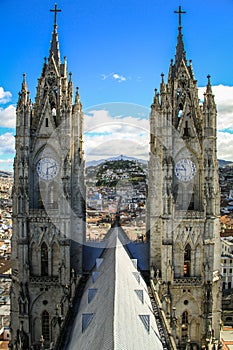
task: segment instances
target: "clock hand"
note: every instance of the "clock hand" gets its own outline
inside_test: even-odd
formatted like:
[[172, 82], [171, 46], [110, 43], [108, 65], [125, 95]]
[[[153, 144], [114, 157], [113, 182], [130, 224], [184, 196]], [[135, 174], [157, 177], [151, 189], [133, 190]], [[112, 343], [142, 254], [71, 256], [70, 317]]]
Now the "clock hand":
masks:
[[53, 168], [57, 165], [55, 164], [53, 165], [48, 167], [48, 169]]

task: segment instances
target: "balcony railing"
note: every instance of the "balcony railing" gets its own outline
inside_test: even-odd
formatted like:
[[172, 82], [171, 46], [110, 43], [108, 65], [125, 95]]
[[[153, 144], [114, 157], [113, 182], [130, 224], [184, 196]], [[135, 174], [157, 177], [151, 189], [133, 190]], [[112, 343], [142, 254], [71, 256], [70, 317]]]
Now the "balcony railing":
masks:
[[177, 277], [179, 278], [174, 278], [173, 284], [176, 285], [183, 285], [198, 286], [202, 284], [202, 277]]
[[57, 276], [31, 276], [30, 279], [30, 283], [37, 284], [57, 284], [59, 281], [59, 277]]
[[199, 219], [204, 218], [204, 213], [203, 211], [191, 210], [182, 210], [176, 209], [175, 212], [175, 218], [179, 219], [182, 218], [188, 219], [199, 218]]

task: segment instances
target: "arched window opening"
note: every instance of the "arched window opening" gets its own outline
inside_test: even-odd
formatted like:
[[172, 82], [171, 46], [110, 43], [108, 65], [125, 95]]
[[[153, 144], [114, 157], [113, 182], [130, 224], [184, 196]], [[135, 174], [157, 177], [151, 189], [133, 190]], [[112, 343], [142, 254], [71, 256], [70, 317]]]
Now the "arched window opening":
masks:
[[175, 205], [177, 210], [181, 210], [185, 209], [185, 189], [183, 185], [181, 184], [177, 185], [176, 185], [174, 189], [174, 195]]
[[178, 109], [178, 118], [180, 119], [182, 117], [183, 111], [183, 105], [184, 104], [180, 103]]
[[45, 242], [43, 242], [41, 248], [41, 275], [44, 276], [48, 276], [48, 248]]
[[54, 106], [52, 109], [52, 116], [55, 117], [56, 115], [56, 108]]
[[185, 124], [183, 136], [184, 137], [189, 137], [190, 136], [188, 124], [188, 122], [186, 119]]
[[195, 189], [192, 185], [188, 190], [188, 199], [189, 203], [188, 210], [194, 210], [195, 208], [194, 201], [194, 197]]
[[184, 311], [182, 315], [181, 330], [181, 341], [184, 342], [188, 340], [188, 312], [186, 311]]
[[42, 313], [42, 334], [45, 341], [50, 341], [50, 319], [49, 314], [45, 309]]
[[52, 247], [52, 275], [54, 276], [58, 276], [59, 268], [59, 256], [60, 256], [59, 252], [59, 248], [57, 243], [54, 243]]
[[188, 277], [190, 276], [190, 272], [191, 256], [191, 248], [189, 244], [187, 244], [185, 248], [184, 255], [184, 277]]
[[38, 187], [38, 209], [44, 209], [44, 205], [46, 193], [46, 190], [44, 182], [40, 181], [39, 180]]
[[48, 208], [51, 209], [57, 209], [58, 207], [57, 199], [58, 195], [58, 193], [57, 184], [55, 183], [51, 183], [48, 190]]
[[51, 104], [51, 113], [55, 124], [56, 126], [57, 121], [56, 117], [57, 119], [57, 112], [55, 103], [54, 100]]
[[34, 241], [31, 247], [31, 274], [35, 276], [38, 275], [38, 257], [36, 244]]

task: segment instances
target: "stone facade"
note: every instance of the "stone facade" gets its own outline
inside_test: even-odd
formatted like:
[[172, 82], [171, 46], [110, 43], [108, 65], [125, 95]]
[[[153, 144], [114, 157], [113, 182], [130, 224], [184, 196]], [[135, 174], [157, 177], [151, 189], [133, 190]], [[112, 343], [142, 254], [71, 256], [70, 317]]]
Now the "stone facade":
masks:
[[42, 71], [38, 84], [35, 104], [31, 102], [25, 74], [17, 106], [16, 151], [14, 167], [13, 212], [12, 263], [11, 316], [11, 349], [36, 349], [42, 345], [49, 349], [51, 343], [55, 344], [59, 335], [61, 323], [65, 318], [73, 297], [78, 277], [82, 272], [82, 246], [85, 235], [85, 196], [84, 173], [83, 136], [83, 120], [82, 109], [78, 89], [75, 96], [75, 101], [73, 105], [73, 91], [72, 74], [68, 76], [66, 59], [61, 63], [58, 41], [57, 26], [55, 22], [48, 61], [45, 59]]
[[150, 126], [150, 140], [148, 220], [147, 232], [150, 243], [150, 260], [151, 276], [155, 281], [165, 312], [173, 330], [178, 347], [184, 348], [188, 340], [194, 350], [207, 344], [214, 338], [219, 340], [221, 313], [220, 256], [219, 217], [220, 209], [219, 205], [220, 197], [218, 181], [218, 166], [216, 152], [216, 108], [209, 75], [203, 105], [199, 104], [197, 81], [195, 80], [191, 61], [187, 62], [183, 39], [182, 28], [179, 24], [175, 61], [171, 60], [167, 83], [165, 83], [163, 73], [159, 94], [156, 89], [153, 103], [151, 107]]

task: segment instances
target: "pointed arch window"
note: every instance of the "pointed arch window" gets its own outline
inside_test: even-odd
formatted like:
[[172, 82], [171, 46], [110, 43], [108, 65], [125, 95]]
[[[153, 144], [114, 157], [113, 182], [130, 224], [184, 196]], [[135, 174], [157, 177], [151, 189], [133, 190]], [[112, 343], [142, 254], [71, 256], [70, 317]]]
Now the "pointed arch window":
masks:
[[49, 209], [57, 209], [58, 206], [57, 201], [57, 192], [58, 194], [57, 184], [54, 182], [49, 185], [48, 194], [48, 201], [49, 201], [48, 205]]
[[46, 243], [44, 241], [41, 246], [41, 275], [44, 276], [48, 276], [48, 248]]
[[188, 243], [185, 247], [184, 256], [184, 277], [189, 277], [190, 275], [191, 256], [191, 248], [189, 244]]
[[187, 190], [188, 196], [188, 210], [194, 210], [195, 208], [194, 193], [195, 195], [196, 190], [195, 186], [192, 184], [191, 183], [188, 187], [188, 192]]
[[183, 184], [178, 184], [180, 185], [176, 185], [174, 189], [174, 193], [175, 205], [177, 210], [181, 210], [185, 209], [185, 189]]
[[188, 312], [186, 311], [184, 311], [182, 315], [181, 330], [181, 341], [183, 342], [187, 340], [188, 338]]
[[39, 180], [38, 187], [38, 209], [44, 209], [44, 205], [46, 193], [46, 187], [44, 182], [40, 181]]
[[186, 119], [185, 124], [185, 126], [183, 132], [184, 130], [183, 137], [189, 137], [190, 136], [188, 122]]
[[59, 256], [60, 256], [59, 252], [59, 248], [58, 244], [54, 242], [53, 246], [52, 247], [52, 275], [54, 276], [58, 276], [59, 264]]
[[45, 309], [42, 313], [41, 319], [42, 323], [41, 321], [42, 327], [42, 334], [45, 341], [50, 341], [50, 319], [49, 314]]
[[37, 246], [35, 242], [33, 242], [31, 246], [31, 274], [35, 276], [38, 275], [38, 253]]
[[181, 118], [183, 113], [183, 104], [181, 103], [179, 104], [178, 113], [178, 118]]

